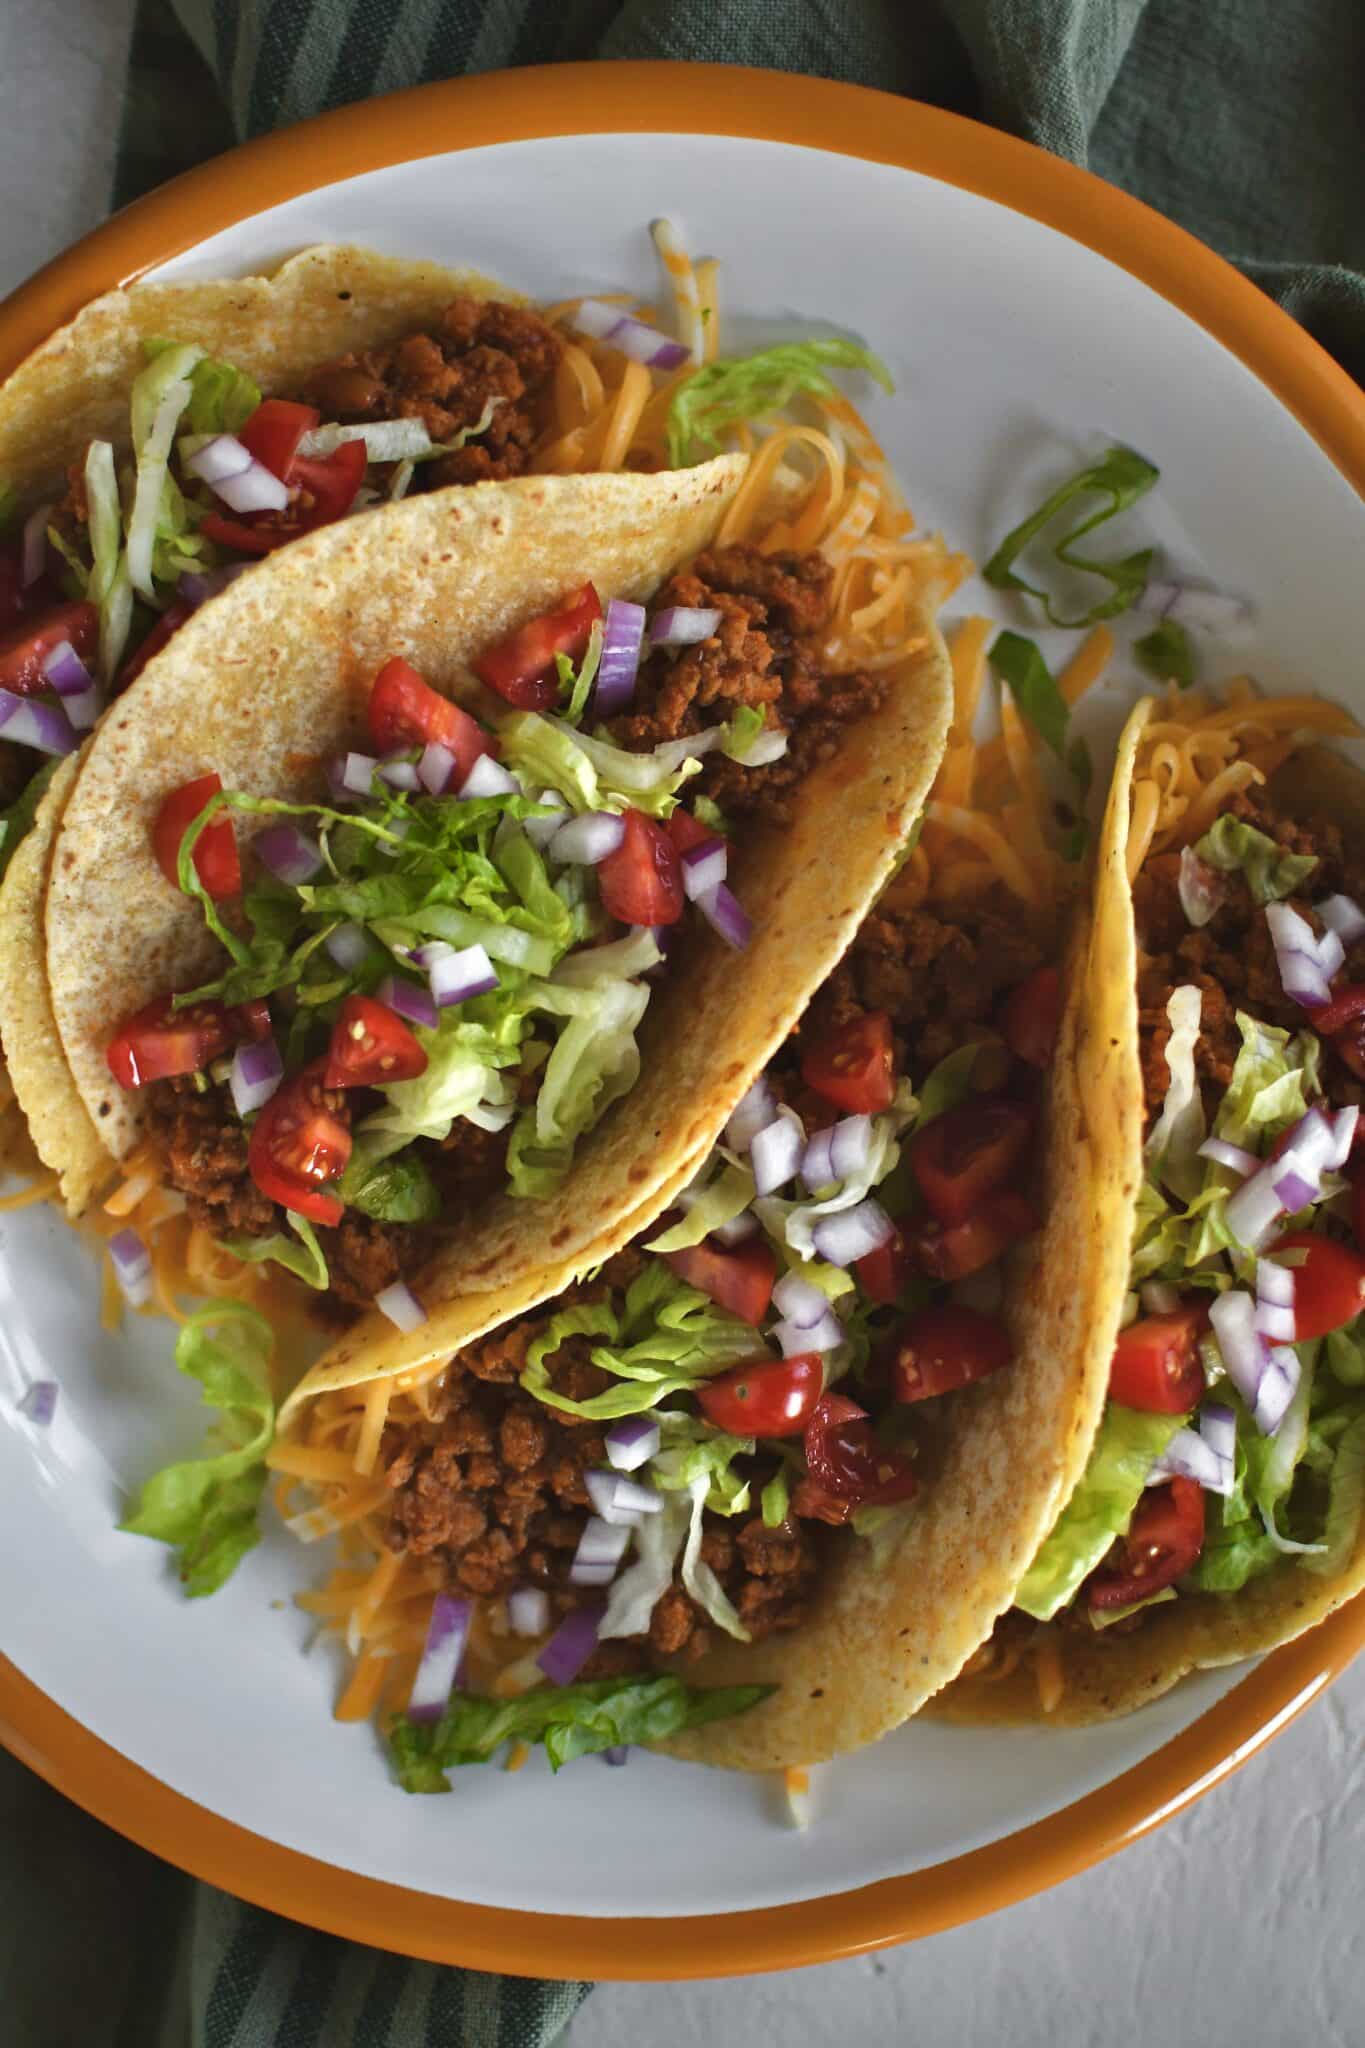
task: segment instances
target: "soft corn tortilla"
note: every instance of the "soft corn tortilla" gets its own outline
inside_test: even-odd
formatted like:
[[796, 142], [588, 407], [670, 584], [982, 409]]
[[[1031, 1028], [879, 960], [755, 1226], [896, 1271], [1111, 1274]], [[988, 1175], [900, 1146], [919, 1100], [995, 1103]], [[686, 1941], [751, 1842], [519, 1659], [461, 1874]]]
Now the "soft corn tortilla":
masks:
[[[994, 1682], [988, 1676], [959, 1681], [935, 1706], [935, 1713], [961, 1723], [1037, 1723], [1066, 1727], [1083, 1726], [1125, 1714], [1163, 1695], [1190, 1673], [1251, 1658], [1291, 1641], [1365, 1588], [1364, 1530], [1348, 1567], [1333, 1579], [1318, 1577], [1287, 1559], [1234, 1594], [1184, 1593], [1151, 1609], [1131, 1632], [1075, 1630], [1060, 1641], [1064, 1683], [1059, 1703], [1045, 1716], [1029, 1661]], [[1096, 1178], [1092, 1231], [1120, 1245], [1126, 1273], [1119, 1291], [1091, 1301], [1096, 1347], [1107, 1363], [1117, 1336], [1141, 1172], [1142, 1114], [1134, 918], [1125, 858], [1131, 784], [1138, 743], [1154, 707], [1147, 699], [1135, 709], [1122, 738], [1104, 829], [1102, 867], [1097, 893], [1096, 930], [1119, 957], [1126, 948], [1134, 968], [1095, 988], [1093, 1021], [1102, 1034], [1118, 1039], [1121, 1058], [1116, 1075], [1128, 1148], [1120, 1170]], [[1288, 810], [1327, 816], [1359, 847], [1365, 834], [1365, 778], [1345, 757], [1316, 746], [1296, 755], [1273, 777], [1272, 794]], [[1103, 1412], [1104, 1385], [1086, 1420], [1086, 1451]]]
[[0, 388], [0, 477], [26, 497], [44, 487], [60, 487], [64, 468], [82, 459], [91, 438], [110, 438], [119, 449], [127, 444], [129, 392], [145, 361], [142, 342], [159, 336], [195, 343], [250, 375], [267, 394], [291, 393], [306, 373], [338, 355], [388, 341], [436, 317], [458, 294], [525, 304], [524, 295], [473, 272], [338, 244], [306, 248], [272, 275], [228, 280], [135, 283], [95, 299], [30, 355]]

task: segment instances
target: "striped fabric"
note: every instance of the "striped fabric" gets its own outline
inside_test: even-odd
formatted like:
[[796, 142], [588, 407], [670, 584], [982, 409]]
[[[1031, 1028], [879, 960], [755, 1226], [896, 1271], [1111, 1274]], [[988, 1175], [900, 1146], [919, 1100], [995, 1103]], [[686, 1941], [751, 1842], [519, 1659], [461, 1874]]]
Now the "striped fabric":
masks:
[[[127, 199], [250, 134], [411, 83], [465, 72], [586, 57], [721, 59], [878, 84], [1007, 126], [1138, 194], [1235, 258], [1365, 382], [1365, 217], [1358, 205], [1365, 8], [1352, 0], [1037, 0], [441, 0], [142, 0], [131, 60], [117, 197]], [[200, 1887], [108, 1833], [0, 1754], [0, 2037], [22, 2048], [420, 2048], [549, 2048], [591, 1987], [512, 1980], [422, 1965], [353, 1947]]]

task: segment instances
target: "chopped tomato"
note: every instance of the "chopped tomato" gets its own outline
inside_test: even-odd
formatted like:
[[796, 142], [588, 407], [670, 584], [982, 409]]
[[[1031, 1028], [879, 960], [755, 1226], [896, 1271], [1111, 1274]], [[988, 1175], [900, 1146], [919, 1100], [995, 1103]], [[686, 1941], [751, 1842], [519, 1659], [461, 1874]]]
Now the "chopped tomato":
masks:
[[700, 1245], [664, 1254], [665, 1263], [686, 1283], [699, 1289], [721, 1306], [756, 1328], [767, 1312], [777, 1275], [777, 1257], [766, 1241], [760, 1237], [726, 1248], [707, 1240]]
[[1109, 1393], [1123, 1407], [1154, 1413], [1183, 1413], [1195, 1407], [1205, 1390], [1205, 1377], [1198, 1350], [1200, 1336], [1208, 1321], [1207, 1306], [1196, 1302], [1165, 1315], [1145, 1317], [1130, 1324], [1119, 1333], [1111, 1365]]
[[237, 437], [253, 456], [276, 476], [287, 483], [293, 482], [292, 467], [302, 437], [321, 423], [318, 409], [298, 402], [269, 397], [260, 403]]
[[216, 544], [238, 553], [264, 556], [294, 537], [300, 529], [286, 530], [278, 524], [272, 525], [263, 520], [260, 525], [249, 525], [244, 519], [226, 516], [212, 510], [200, 522], [200, 532]]
[[323, 1061], [316, 1061], [282, 1086], [263, 1107], [252, 1129], [248, 1147], [248, 1167], [258, 1188], [269, 1198], [323, 1226], [337, 1224], [345, 1206], [328, 1188], [342, 1173], [350, 1157], [353, 1139], [344, 1116], [344, 1098], [326, 1089]]
[[675, 923], [682, 915], [685, 900], [681, 876], [680, 857], [666, 831], [657, 822], [633, 808], [624, 814], [625, 834], [620, 846], [597, 866], [602, 903], [609, 915], [626, 924], [658, 926]]
[[117, 688], [121, 692], [130, 685], [191, 614], [194, 607], [178, 598], [169, 605], [121, 667], [117, 679]]
[[838, 1496], [808, 1477], [800, 1480], [792, 1492], [790, 1500], [790, 1512], [798, 1518], [816, 1519], [834, 1526], [846, 1524], [851, 1516], [855, 1503], [851, 1498]]
[[697, 1399], [704, 1415], [716, 1427], [738, 1435], [771, 1438], [800, 1434], [824, 1391], [824, 1371], [820, 1354], [808, 1353], [781, 1359], [769, 1358], [743, 1364], [697, 1387]]
[[1062, 1002], [1060, 973], [1055, 966], [1042, 966], [1016, 986], [1007, 1000], [1002, 1021], [1003, 1036], [1011, 1051], [1019, 1058], [1036, 1068], [1047, 1068], [1051, 1063], [1059, 1030]]
[[1131, 1606], [1166, 1588], [1192, 1567], [1202, 1550], [1205, 1531], [1204, 1493], [1196, 1482], [1179, 1476], [1164, 1486], [1148, 1490], [1139, 1504], [1117, 1559], [1092, 1575], [1086, 1592], [1090, 1608], [1103, 1610]]
[[883, 1010], [862, 1014], [824, 1040], [801, 1048], [801, 1073], [807, 1085], [831, 1103], [851, 1113], [873, 1113], [889, 1108], [895, 1094], [894, 1051], [890, 1016]]
[[855, 1505], [887, 1505], [912, 1498], [919, 1485], [911, 1462], [902, 1454], [878, 1444], [867, 1412], [843, 1395], [828, 1392], [820, 1399], [805, 1428], [803, 1448], [812, 1480], [827, 1493]]
[[[1298, 1248], [1306, 1254], [1304, 1262], [1294, 1267], [1295, 1342], [1306, 1342], [1346, 1326], [1365, 1310], [1365, 1258], [1349, 1247], [1317, 1233], [1303, 1231], [1287, 1234], [1270, 1249], [1275, 1253]], [[1361, 1191], [1357, 1183], [1354, 1200], [1359, 1204]]]
[[1029, 1144], [1033, 1119], [1028, 1107], [1002, 1094], [973, 1097], [935, 1118], [910, 1142], [910, 1168], [933, 1215], [945, 1225], [960, 1224], [973, 1214], [985, 1198], [1011, 1177]]
[[554, 657], [561, 652], [576, 662], [585, 651], [593, 624], [602, 617], [602, 605], [593, 584], [586, 583], [566, 600], [563, 606], [519, 627], [472, 662], [474, 673], [496, 694], [520, 709], [543, 711], [555, 702], [559, 686]]
[[892, 1235], [883, 1245], [856, 1260], [854, 1268], [860, 1286], [869, 1299], [878, 1304], [892, 1304], [897, 1301], [907, 1282], [912, 1266], [906, 1242], [900, 1227], [896, 1226]]
[[121, 1086], [130, 1089], [201, 1070], [242, 1040], [259, 1040], [270, 1034], [268, 1006], [262, 1000], [232, 1008], [212, 999], [176, 1010], [174, 994], [155, 999], [125, 1021], [106, 1051], [107, 1067]]
[[[153, 844], [159, 867], [173, 886], [179, 886], [178, 859], [185, 832], [223, 786], [219, 775], [212, 773], [186, 783], [163, 800], [152, 829]], [[203, 829], [194, 847], [193, 866], [202, 886], [215, 901], [237, 896], [241, 888], [241, 867], [231, 815], [221, 814]]]
[[481, 755], [497, 753], [497, 742], [468, 712], [430, 687], [404, 659], [392, 656], [379, 670], [372, 689], [367, 714], [370, 739], [381, 755], [408, 747], [440, 744], [456, 756], [451, 785], [458, 790]]
[[673, 845], [680, 856], [711, 840], [722, 836], [685, 809], [677, 807], [666, 822], [666, 830]]
[[382, 1086], [420, 1076], [429, 1066], [429, 1056], [405, 1022], [392, 1010], [374, 998], [355, 993], [344, 1000], [334, 1025], [325, 1067], [324, 1083], [330, 1089], [364, 1086]]
[[1365, 1080], [1365, 984], [1350, 984], [1338, 990], [1330, 1004], [1312, 1014], [1310, 1021], [1319, 1035], [1330, 1040], [1334, 1050], [1352, 1072]]
[[1010, 1365], [1014, 1354], [1010, 1337], [999, 1319], [961, 1304], [946, 1302], [927, 1307], [912, 1315], [891, 1340], [889, 1348], [893, 1398], [902, 1403], [913, 1403], [964, 1386]]
[[343, 442], [328, 458], [293, 458], [290, 481], [300, 486], [299, 499], [284, 512], [230, 518], [215, 511], [205, 515], [199, 530], [217, 544], [242, 554], [262, 555], [339, 518], [350, 510], [364, 477], [367, 458], [364, 441]]
[[967, 1220], [956, 1225], [927, 1224], [914, 1233], [910, 1241], [911, 1255], [923, 1271], [934, 1278], [950, 1282], [962, 1279], [992, 1263], [1016, 1241], [1037, 1229], [1039, 1219], [1030, 1201], [1013, 1190], [1000, 1190], [987, 1196]]
[[62, 642], [68, 642], [83, 660], [97, 652], [100, 620], [96, 606], [82, 600], [59, 604], [22, 620], [0, 635], [0, 687], [20, 695], [38, 692], [48, 687], [43, 662]]

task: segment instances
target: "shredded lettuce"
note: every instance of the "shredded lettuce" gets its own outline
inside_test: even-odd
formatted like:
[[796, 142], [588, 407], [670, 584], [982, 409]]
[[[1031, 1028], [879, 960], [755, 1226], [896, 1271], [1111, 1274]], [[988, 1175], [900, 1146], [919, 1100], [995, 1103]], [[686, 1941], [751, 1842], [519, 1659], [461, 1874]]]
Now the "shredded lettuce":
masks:
[[[1067, 627], [1089, 625], [1124, 612], [1144, 589], [1154, 552], [1150, 547], [1108, 562], [1075, 553], [1075, 543], [1142, 498], [1158, 480], [1160, 471], [1131, 449], [1116, 444], [1103, 457], [1057, 488], [1033, 514], [1007, 533], [986, 564], [982, 575], [995, 587], [1015, 590], [1039, 599], [1051, 624]], [[1100, 507], [1068, 531], [1052, 548], [1056, 560], [1068, 568], [1099, 576], [1110, 586], [1109, 594], [1073, 619], [1058, 615], [1050, 595], [1017, 574], [1013, 563], [1058, 514], [1087, 496], [1102, 499]]]
[[133, 590], [154, 604], [153, 551], [172, 445], [178, 423], [193, 395], [192, 373], [205, 352], [196, 344], [175, 344], [159, 348], [133, 382], [131, 393], [131, 436], [136, 465], [136, 483], [127, 532], [126, 563]]
[[1358, 1411], [1341, 1435], [1331, 1469], [1322, 1549], [1315, 1555], [1302, 1557], [1301, 1568], [1316, 1575], [1332, 1577], [1345, 1570], [1359, 1549], [1362, 1515], [1365, 1511], [1365, 1410]]
[[0, 813], [0, 879], [2, 879], [14, 854], [33, 824], [39, 804], [60, 763], [56, 757], [44, 762], [16, 799]]
[[857, 1206], [896, 1168], [900, 1155], [898, 1136], [915, 1117], [915, 1099], [903, 1090], [892, 1110], [872, 1118], [867, 1160], [863, 1168], [817, 1198], [792, 1200], [771, 1196], [759, 1198], [751, 1206], [772, 1239], [784, 1243], [803, 1260], [817, 1259], [813, 1231], [821, 1218]]
[[655, 1605], [673, 1583], [676, 1565], [689, 1532], [691, 1520], [691, 1497], [684, 1491], [666, 1495], [661, 1511], [643, 1516], [634, 1534], [634, 1555], [629, 1566], [613, 1581], [598, 1635], [605, 1640], [646, 1634]]
[[555, 658], [562, 702], [560, 715], [566, 724], [576, 728], [580, 725], [600, 663], [604, 637], [602, 620], [593, 621], [586, 649], [576, 672], [568, 655], [559, 652]]
[[1197, 1150], [1207, 1136], [1202, 1097], [1193, 1059], [1201, 1027], [1202, 993], [1196, 984], [1184, 984], [1173, 989], [1165, 1008], [1171, 1031], [1165, 1052], [1170, 1080], [1161, 1113], [1148, 1137], [1145, 1150], [1147, 1170], [1151, 1178], [1188, 1201], [1200, 1192], [1204, 1181], [1204, 1165]]
[[[529, 1347], [520, 1384], [544, 1404], [588, 1419], [607, 1420], [652, 1409], [673, 1393], [683, 1391], [745, 1359], [768, 1354], [759, 1333], [677, 1278], [662, 1261], [652, 1261], [628, 1287], [619, 1308], [608, 1300], [576, 1305], [555, 1313]], [[561, 1345], [573, 1334], [601, 1338], [589, 1352], [591, 1362], [622, 1383], [584, 1401], [573, 1400], [555, 1390], [548, 1365]]]
[[440, 1195], [420, 1157], [410, 1150], [388, 1155], [376, 1141], [363, 1136], [356, 1142], [337, 1191], [346, 1206], [384, 1222], [413, 1223], [434, 1221], [441, 1213]]
[[666, 1254], [698, 1245], [715, 1230], [742, 1214], [754, 1200], [755, 1190], [752, 1174], [746, 1168], [713, 1159], [706, 1185], [689, 1191], [687, 1204], [679, 1221], [661, 1234], [647, 1241], [645, 1249], [655, 1253]]
[[448, 1769], [489, 1761], [507, 1741], [542, 1744], [554, 1770], [579, 1757], [616, 1747], [658, 1742], [683, 1730], [750, 1710], [776, 1689], [765, 1684], [695, 1689], [673, 1675], [652, 1675], [540, 1688], [506, 1700], [457, 1692], [435, 1726], [399, 1719], [388, 1738], [390, 1756], [399, 1784], [410, 1793], [449, 1792]]
[[667, 427], [670, 467], [683, 467], [720, 448], [726, 432], [740, 424], [756, 422], [789, 405], [796, 397], [827, 398], [837, 393], [826, 368], [865, 370], [890, 394], [895, 390], [889, 371], [878, 357], [861, 345], [836, 337], [775, 346], [743, 358], [718, 361], [700, 368], [680, 384], [670, 404]]
[[329, 1273], [326, 1260], [311, 1223], [307, 1218], [293, 1212], [287, 1212], [293, 1236], [278, 1232], [263, 1238], [234, 1238], [221, 1240], [223, 1248], [245, 1263], [272, 1262], [293, 1274], [314, 1290], [325, 1291], [329, 1285]]
[[779, 1527], [789, 1513], [791, 1487], [789, 1470], [784, 1462], [762, 1489], [760, 1497], [760, 1513], [765, 1526], [771, 1528]]
[[123, 526], [113, 448], [106, 440], [91, 441], [86, 456], [84, 477], [93, 565], [87, 589], [88, 599], [98, 607], [100, 618], [100, 669], [104, 682], [112, 683], [127, 643], [132, 614], [132, 587], [123, 547]]
[[509, 1184], [514, 1195], [541, 1195], [553, 1192], [567, 1173], [578, 1138], [595, 1125], [611, 1103], [630, 1092], [639, 1076], [640, 1056], [635, 1034], [648, 1006], [650, 990], [638, 982], [616, 980], [578, 988], [536, 983], [527, 990], [527, 999], [536, 1010], [564, 1020], [543, 1070], [536, 1099], [521, 1113], [508, 1151]]
[[266, 1317], [245, 1304], [221, 1300], [191, 1316], [179, 1333], [175, 1354], [177, 1368], [200, 1384], [206, 1402], [221, 1412], [203, 1458], [170, 1464], [147, 1481], [121, 1528], [169, 1544], [179, 1551], [179, 1575], [190, 1597], [203, 1597], [220, 1588], [259, 1539], [256, 1510], [268, 1476], [263, 1459], [273, 1437], [275, 1409], [268, 1379], [274, 1337]]
[[194, 365], [190, 375], [190, 395], [188, 403], [188, 423], [192, 433], [208, 435], [239, 433], [263, 400], [260, 387], [244, 372], [227, 363], [202, 356]]
[[1049, 1620], [1070, 1601], [1116, 1539], [1127, 1531], [1154, 1462], [1187, 1418], [1177, 1415], [1141, 1413], [1109, 1402], [1083, 1474], [1067, 1504], [1016, 1591], [1015, 1604], [1040, 1622]]
[[723, 1432], [691, 1413], [668, 1410], [658, 1415], [663, 1445], [650, 1464], [650, 1474], [661, 1491], [687, 1490], [701, 1476], [707, 1480], [705, 1506], [724, 1517], [747, 1512], [750, 1504], [750, 1484], [746, 1477], [734, 1469], [736, 1459], [753, 1456], [756, 1439]]
[[[999, 633], [988, 654], [992, 667], [1009, 688], [1017, 708], [1075, 780], [1078, 798], [1084, 800], [1092, 780], [1094, 767], [1084, 739], [1069, 740], [1070, 709], [1037, 644], [1025, 637], [1008, 630]], [[1068, 844], [1068, 857], [1078, 858], [1086, 837], [1082, 828]]]
[[517, 1066], [525, 1013], [505, 1010], [494, 1023], [466, 1013], [492, 1007], [490, 998], [480, 998], [445, 1010], [435, 1028], [413, 1027], [428, 1056], [428, 1066], [419, 1077], [391, 1084], [384, 1090], [384, 1105], [360, 1126], [360, 1137], [370, 1144], [369, 1160], [373, 1165], [384, 1151], [396, 1152], [419, 1137], [439, 1143], [449, 1136], [456, 1118], [463, 1118], [486, 1130], [504, 1127], [515, 1102], [515, 1083], [500, 1070]]
[[960, 1105], [971, 1094], [971, 1078], [981, 1047], [981, 1041], [970, 1041], [946, 1056], [931, 1070], [918, 1091], [915, 1129], [919, 1130], [942, 1114]]
[[709, 1474], [702, 1472], [689, 1482], [687, 1489], [691, 1504], [690, 1526], [682, 1557], [681, 1578], [684, 1590], [703, 1610], [711, 1621], [735, 1639], [748, 1642], [751, 1633], [743, 1623], [712, 1568], [706, 1563], [701, 1554], [704, 1531], [703, 1517], [711, 1482]]
[[1224, 813], [1195, 845], [1194, 853], [1208, 865], [1222, 872], [1243, 874], [1254, 901], [1263, 905], [1292, 896], [1318, 865], [1317, 856], [1288, 854], [1272, 838], [1241, 820]]
[[1182, 689], [1190, 687], [1196, 679], [1197, 665], [1193, 646], [1184, 628], [1176, 621], [1166, 617], [1158, 626], [1135, 642], [1134, 653], [1140, 666], [1149, 674], [1160, 680], [1173, 680]]

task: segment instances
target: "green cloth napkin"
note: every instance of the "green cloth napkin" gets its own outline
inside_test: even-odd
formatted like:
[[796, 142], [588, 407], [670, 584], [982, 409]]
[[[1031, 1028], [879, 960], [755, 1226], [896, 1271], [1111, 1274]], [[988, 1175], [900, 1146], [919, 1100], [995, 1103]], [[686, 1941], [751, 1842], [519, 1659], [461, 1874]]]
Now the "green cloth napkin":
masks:
[[[1360, 0], [857, 0], [172, 0], [143, 0], [132, 52], [117, 197], [125, 200], [250, 134], [417, 81], [520, 64], [592, 57], [726, 60], [867, 83], [940, 103], [1018, 133], [1135, 193], [1231, 257], [1365, 382], [1365, 217], [1358, 200], [1365, 145], [1365, 7]], [[102, 1829], [8, 1759], [0, 1756], [0, 1837], [11, 1849], [0, 1869], [0, 2014], [17, 2048], [412, 2048], [550, 2048], [590, 1987], [516, 1980], [408, 1963], [306, 1930], [196, 1884]]]

